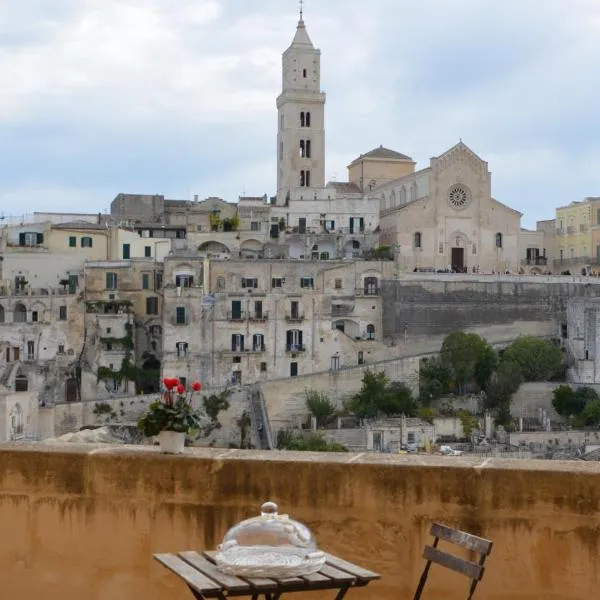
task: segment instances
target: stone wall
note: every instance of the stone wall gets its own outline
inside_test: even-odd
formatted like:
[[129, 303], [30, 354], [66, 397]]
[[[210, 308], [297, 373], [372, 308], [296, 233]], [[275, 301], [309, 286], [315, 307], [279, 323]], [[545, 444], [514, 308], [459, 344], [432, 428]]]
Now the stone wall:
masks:
[[[432, 521], [440, 521], [489, 538], [495, 543], [476, 597], [480, 600], [585, 600], [596, 597], [600, 578], [600, 514], [600, 466], [596, 463], [375, 455], [323, 455], [296, 453], [198, 449], [183, 457], [166, 456], [151, 448], [52, 446], [3, 446], [0, 452], [0, 573], [3, 599], [42, 598], [49, 600], [131, 600], [188, 600], [192, 595], [172, 574], [152, 560], [152, 553], [214, 549], [232, 523], [256, 514], [265, 499], [277, 501], [283, 511], [308, 524], [322, 548], [382, 574], [382, 579], [362, 590], [351, 590], [350, 597], [358, 600], [412, 598], [423, 565], [422, 548], [431, 541], [427, 531]], [[465, 599], [469, 582], [463, 577], [433, 566], [425, 598]], [[302, 596], [308, 600], [326, 597], [319, 593]]]
[[335, 370], [303, 376], [263, 382], [261, 385], [268, 413], [271, 426], [274, 431], [293, 425], [297, 425], [305, 420], [309, 413], [306, 407], [305, 397], [306, 391], [311, 390], [325, 393], [341, 408], [345, 399], [354, 394], [361, 388], [364, 372], [369, 369], [379, 371], [384, 371], [391, 381], [402, 381], [411, 387], [416, 395], [418, 392], [418, 375], [420, 360], [420, 356], [412, 356], [346, 369]]
[[415, 275], [382, 282], [383, 314], [383, 334], [386, 339], [402, 339], [407, 329], [409, 335], [424, 335], [445, 334], [457, 329], [463, 329], [480, 325], [506, 325], [518, 322], [537, 324], [541, 336], [551, 332], [558, 337], [561, 323], [566, 323], [566, 308], [568, 297], [600, 297], [600, 280], [596, 278], [536, 276], [501, 276], [451, 275], [419, 276]]

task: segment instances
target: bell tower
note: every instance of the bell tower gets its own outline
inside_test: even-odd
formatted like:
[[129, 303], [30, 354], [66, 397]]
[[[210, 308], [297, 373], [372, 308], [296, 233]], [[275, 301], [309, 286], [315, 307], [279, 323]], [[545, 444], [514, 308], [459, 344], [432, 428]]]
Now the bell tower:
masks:
[[296, 196], [306, 189], [306, 196], [312, 196], [312, 190], [325, 187], [325, 144], [324, 113], [326, 96], [320, 89], [320, 51], [314, 47], [306, 29], [301, 8], [299, 20], [294, 38], [289, 48], [283, 53], [282, 64], [282, 91], [277, 99], [278, 119], [277, 150], [277, 205], [283, 205], [293, 192]]

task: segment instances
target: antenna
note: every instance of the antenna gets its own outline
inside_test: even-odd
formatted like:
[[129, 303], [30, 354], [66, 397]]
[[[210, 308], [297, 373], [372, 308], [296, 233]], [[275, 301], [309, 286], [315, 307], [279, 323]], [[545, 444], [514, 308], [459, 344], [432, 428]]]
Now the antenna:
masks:
[[299, 0], [300, 10], [300, 21], [304, 20], [303, 19], [303, 14], [304, 0]]

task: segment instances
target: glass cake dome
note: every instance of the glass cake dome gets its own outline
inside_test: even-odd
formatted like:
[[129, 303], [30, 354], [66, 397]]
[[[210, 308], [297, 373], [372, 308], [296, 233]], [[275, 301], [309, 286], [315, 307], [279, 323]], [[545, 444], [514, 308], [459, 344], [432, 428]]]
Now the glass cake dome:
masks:
[[287, 515], [279, 515], [276, 503], [267, 502], [262, 505], [260, 516], [244, 520], [230, 529], [226, 534], [215, 558], [217, 565], [221, 571], [228, 574], [250, 577], [276, 577], [281, 578], [308, 575], [319, 570], [325, 562], [325, 554], [318, 550], [316, 542], [310, 530], [304, 525], [292, 519]]

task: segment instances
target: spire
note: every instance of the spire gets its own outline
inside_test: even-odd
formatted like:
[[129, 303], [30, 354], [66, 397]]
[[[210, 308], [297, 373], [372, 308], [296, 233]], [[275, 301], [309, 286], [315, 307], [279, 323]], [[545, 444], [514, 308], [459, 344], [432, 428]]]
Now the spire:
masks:
[[306, 29], [305, 24], [303, 18], [304, 0], [300, 0], [300, 4], [299, 19], [296, 33], [292, 42], [292, 47], [300, 47], [313, 49], [314, 47]]

